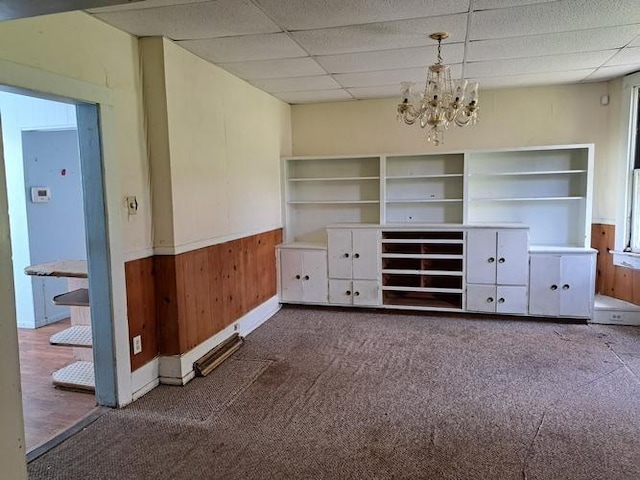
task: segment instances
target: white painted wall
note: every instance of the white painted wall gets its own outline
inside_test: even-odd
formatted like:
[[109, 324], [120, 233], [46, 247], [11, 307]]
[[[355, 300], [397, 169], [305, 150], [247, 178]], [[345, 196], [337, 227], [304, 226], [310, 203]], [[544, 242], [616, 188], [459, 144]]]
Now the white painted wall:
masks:
[[[227, 240], [281, 227], [280, 178], [280, 157], [291, 152], [290, 106], [268, 94], [261, 91], [223, 70], [210, 64], [166, 39], [163, 39], [168, 129], [169, 167], [162, 170], [163, 175], [170, 175], [173, 216], [173, 246], [178, 252], [202, 247]], [[154, 217], [166, 215], [164, 211], [154, 212]], [[172, 238], [169, 233], [157, 237]], [[158, 218], [157, 223], [166, 221]]]
[[576, 85], [492, 90], [480, 92], [480, 118], [477, 125], [465, 128], [451, 127], [444, 133], [444, 145], [437, 147], [427, 142], [423, 131], [417, 125], [408, 126], [396, 121], [397, 99], [385, 99], [292, 106], [293, 155], [423, 152], [580, 143], [595, 143], [595, 171], [593, 220], [602, 223], [614, 223], [616, 214], [616, 196], [612, 194], [617, 176], [611, 172], [611, 166], [618, 163], [616, 151], [610, 148], [611, 142], [617, 140], [610, 137], [610, 114], [616, 107], [614, 102], [609, 106], [601, 106], [600, 99], [603, 94], [615, 97], [616, 93], [607, 82]]
[[16, 307], [18, 326], [26, 328], [35, 328], [37, 322], [34, 307], [33, 279], [24, 274], [24, 268], [32, 264], [29, 245], [27, 215], [27, 200], [25, 195], [22, 144], [22, 130], [57, 128], [75, 128], [76, 122], [75, 109], [73, 105], [49, 101], [0, 91], [0, 115], [2, 119], [2, 132], [4, 143], [4, 150], [10, 225], [13, 254], [13, 274], [16, 297]]

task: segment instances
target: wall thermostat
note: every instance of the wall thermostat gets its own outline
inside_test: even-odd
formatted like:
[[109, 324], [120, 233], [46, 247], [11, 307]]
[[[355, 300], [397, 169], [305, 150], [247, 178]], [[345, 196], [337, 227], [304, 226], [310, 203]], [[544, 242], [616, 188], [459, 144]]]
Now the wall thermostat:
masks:
[[31, 198], [33, 203], [45, 203], [51, 201], [51, 192], [49, 187], [31, 187]]

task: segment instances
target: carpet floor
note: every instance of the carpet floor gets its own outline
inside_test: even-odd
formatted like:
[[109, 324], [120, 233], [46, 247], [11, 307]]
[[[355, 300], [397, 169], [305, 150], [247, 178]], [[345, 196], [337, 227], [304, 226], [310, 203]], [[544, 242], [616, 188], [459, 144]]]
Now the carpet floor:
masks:
[[365, 311], [286, 307], [246, 338], [245, 346], [206, 378], [197, 378], [184, 387], [160, 386], [125, 409], [110, 411], [81, 432], [29, 464], [30, 479], [515, 479], [640, 479], [640, 328], [552, 323], [520, 320], [401, 314]]

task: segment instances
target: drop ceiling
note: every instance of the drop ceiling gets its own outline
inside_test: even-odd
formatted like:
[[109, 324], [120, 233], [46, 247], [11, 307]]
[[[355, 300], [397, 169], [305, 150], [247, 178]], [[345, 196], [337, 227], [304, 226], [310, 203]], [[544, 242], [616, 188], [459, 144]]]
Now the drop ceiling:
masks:
[[289, 103], [307, 103], [397, 96], [400, 81], [424, 82], [426, 65], [435, 62], [436, 45], [427, 35], [445, 30], [451, 35], [443, 43], [443, 60], [452, 66], [453, 75], [479, 81], [482, 89], [603, 81], [640, 70], [640, 5], [638, 0], [273, 0], [145, 0], [131, 4], [87, 10], [93, 15], [107, 23], [137, 36], [166, 36], [191, 52]]

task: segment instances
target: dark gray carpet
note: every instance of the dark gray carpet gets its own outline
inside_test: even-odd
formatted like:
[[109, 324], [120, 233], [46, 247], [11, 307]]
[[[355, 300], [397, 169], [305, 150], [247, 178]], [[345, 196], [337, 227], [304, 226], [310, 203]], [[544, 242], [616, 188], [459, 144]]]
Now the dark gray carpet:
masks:
[[108, 412], [95, 423], [29, 465], [30, 479], [288, 479], [640, 479], [640, 328], [576, 325], [513, 320], [443, 317], [435, 315], [395, 315], [348, 310], [286, 308], [248, 337], [243, 348], [208, 377], [195, 379], [185, 387], [159, 387], [126, 409]]

